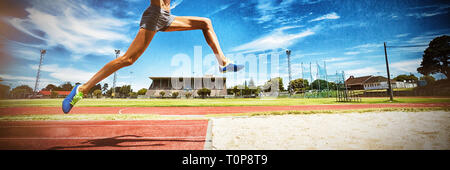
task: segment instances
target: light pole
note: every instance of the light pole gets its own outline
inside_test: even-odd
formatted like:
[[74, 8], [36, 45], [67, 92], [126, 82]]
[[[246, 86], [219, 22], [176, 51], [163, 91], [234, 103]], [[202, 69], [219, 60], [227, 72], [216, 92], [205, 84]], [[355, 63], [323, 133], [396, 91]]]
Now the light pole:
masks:
[[[116, 72], [114, 72], [113, 83], [112, 89], [113, 87], [112, 92], [112, 98], [116, 97], [115, 96], [116, 82], [117, 77]], [[117, 59], [120, 54], [120, 50], [115, 50], [115, 54], [116, 54], [115, 58]]]
[[133, 81], [133, 75], [132, 77], [133, 71], [130, 71], [130, 80], [131, 78], [130, 83], [130, 89], [132, 87]]
[[389, 66], [386, 47], [386, 42], [384, 42], [384, 44], [385, 58], [387, 71], [388, 81], [388, 91], [391, 103], [393, 100], [393, 93], [391, 83], [390, 75]]
[[43, 62], [43, 58], [46, 53], [46, 51], [47, 50], [43, 49], [41, 50], [40, 51], [40, 62], [38, 68], [36, 79], [35, 84], [33, 95], [33, 98], [35, 98], [37, 93], [38, 93], [37, 91], [39, 79], [40, 79], [40, 75], [41, 67]]
[[286, 53], [288, 61], [288, 71], [289, 77], [288, 90], [290, 97], [291, 95], [291, 87], [289, 85], [291, 82], [292, 77], [291, 76], [291, 65], [290, 60], [291, 50], [287, 49], [286, 48]]

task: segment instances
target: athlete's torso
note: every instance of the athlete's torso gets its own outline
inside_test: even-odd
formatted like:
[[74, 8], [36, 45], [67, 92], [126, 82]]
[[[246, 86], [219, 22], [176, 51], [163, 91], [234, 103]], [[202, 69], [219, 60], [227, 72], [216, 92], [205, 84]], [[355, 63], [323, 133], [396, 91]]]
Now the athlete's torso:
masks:
[[170, 1], [172, 0], [149, 0], [151, 1], [151, 5], [156, 6], [158, 6], [165, 10], [170, 11]]

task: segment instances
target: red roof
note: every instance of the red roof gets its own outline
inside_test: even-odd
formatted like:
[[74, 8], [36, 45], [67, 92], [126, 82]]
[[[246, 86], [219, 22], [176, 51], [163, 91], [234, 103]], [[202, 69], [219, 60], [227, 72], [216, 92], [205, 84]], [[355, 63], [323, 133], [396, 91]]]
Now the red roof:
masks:
[[[346, 82], [347, 85], [362, 85], [368, 83], [382, 82], [387, 81], [387, 78], [386, 78], [382, 76], [369, 76], [357, 77], [349, 76], [351, 77], [347, 79]], [[395, 80], [391, 80], [391, 83], [396, 82]]]
[[370, 76], [356, 77], [350, 76], [351, 77], [347, 79], [346, 82], [347, 85], [360, 85], [364, 84], [367, 80], [371, 78], [373, 76]]
[[[69, 95], [71, 91], [54, 91], [58, 93], [58, 95], [65, 95], [65, 96]], [[41, 94], [45, 96], [50, 96], [51, 95], [51, 91], [40, 91], [39, 94]]]

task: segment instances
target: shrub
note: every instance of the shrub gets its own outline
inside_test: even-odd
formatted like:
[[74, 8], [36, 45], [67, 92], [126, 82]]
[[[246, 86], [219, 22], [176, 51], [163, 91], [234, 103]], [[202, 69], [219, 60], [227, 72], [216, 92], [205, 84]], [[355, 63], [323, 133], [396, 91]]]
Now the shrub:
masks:
[[0, 99], [4, 98], [8, 98], [10, 89], [10, 87], [5, 85], [0, 84]]
[[102, 95], [102, 90], [98, 89], [96, 90], [94, 90], [93, 95], [93, 96], [97, 96], [95, 97], [100, 98]]
[[163, 95], [167, 94], [163, 91], [162, 90], [159, 94], [161, 98], [165, 96]]
[[188, 92], [186, 94], [185, 92], [185, 97], [189, 99], [192, 95], [192, 93]]
[[199, 90], [198, 89], [197, 94], [203, 98], [207, 98], [205, 97], [208, 96], [211, 94], [211, 90], [206, 88], [203, 88]]
[[129, 94], [130, 98], [137, 98], [138, 94], [139, 93], [134, 92], [130, 92]]
[[137, 94], [140, 95], [146, 95], [147, 91], [147, 89], [143, 88], [139, 90]]
[[172, 95], [172, 97], [177, 98], [179, 94], [178, 92], [173, 92]]
[[25, 98], [29, 95], [33, 94], [33, 89], [30, 87], [26, 85], [21, 85], [23, 86], [19, 86], [15, 88], [10, 92], [13, 97], [16, 98]]

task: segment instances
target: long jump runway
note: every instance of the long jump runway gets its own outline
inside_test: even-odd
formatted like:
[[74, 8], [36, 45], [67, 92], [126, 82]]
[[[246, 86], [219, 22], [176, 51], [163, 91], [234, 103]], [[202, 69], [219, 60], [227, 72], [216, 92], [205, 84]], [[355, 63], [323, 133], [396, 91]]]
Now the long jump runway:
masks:
[[207, 138], [208, 120], [145, 120], [141, 121], [0, 121], [0, 150], [99, 150], [203, 150], [208, 143]]

